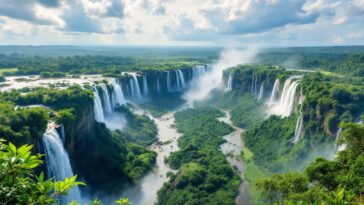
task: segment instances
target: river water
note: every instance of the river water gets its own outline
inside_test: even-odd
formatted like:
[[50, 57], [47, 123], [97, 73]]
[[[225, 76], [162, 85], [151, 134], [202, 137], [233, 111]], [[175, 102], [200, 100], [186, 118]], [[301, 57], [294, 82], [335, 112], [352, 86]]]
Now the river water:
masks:
[[243, 149], [243, 143], [241, 137], [243, 130], [244, 129], [234, 126], [230, 119], [231, 117], [229, 112], [224, 110], [220, 110], [225, 113], [225, 116], [218, 119], [228, 124], [235, 129], [233, 132], [223, 137], [227, 142], [219, 146], [222, 151], [227, 157], [228, 162], [233, 166], [237, 168], [240, 174], [242, 181], [239, 188], [239, 193], [236, 199], [236, 204], [240, 205], [244, 204], [245, 205], [252, 205], [252, 199], [249, 190], [249, 186], [248, 182], [244, 178], [244, 174], [245, 166], [244, 162], [241, 157], [241, 153]]
[[169, 112], [158, 118], [154, 117], [149, 113], [139, 109], [133, 110], [137, 114], [145, 114], [150, 117], [154, 121], [157, 126], [158, 132], [158, 142], [154, 143], [150, 148], [152, 150], [158, 153], [156, 161], [156, 165], [154, 169], [145, 176], [134, 186], [129, 188], [123, 193], [123, 197], [129, 198], [131, 204], [138, 205], [153, 205], [157, 200], [157, 192], [163, 185], [168, 179], [166, 175], [169, 171], [176, 172], [176, 170], [172, 170], [164, 161], [165, 158], [170, 155], [171, 152], [178, 151], [177, 140], [181, 135], [174, 127], [175, 120], [174, 115], [175, 111]]

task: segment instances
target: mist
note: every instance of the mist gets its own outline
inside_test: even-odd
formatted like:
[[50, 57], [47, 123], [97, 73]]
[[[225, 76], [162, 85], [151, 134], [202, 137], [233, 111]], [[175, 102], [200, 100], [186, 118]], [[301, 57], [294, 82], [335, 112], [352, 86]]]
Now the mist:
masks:
[[223, 71], [228, 68], [239, 64], [243, 64], [250, 63], [258, 52], [258, 48], [252, 48], [238, 49], [230, 48], [228, 49], [224, 49], [220, 54], [219, 60], [213, 64], [211, 69], [205, 74], [198, 78], [194, 79], [191, 83], [191, 88], [183, 95], [183, 99], [187, 101], [187, 104], [191, 106], [196, 101], [201, 101], [207, 99], [210, 95], [211, 91], [215, 89], [223, 89]]

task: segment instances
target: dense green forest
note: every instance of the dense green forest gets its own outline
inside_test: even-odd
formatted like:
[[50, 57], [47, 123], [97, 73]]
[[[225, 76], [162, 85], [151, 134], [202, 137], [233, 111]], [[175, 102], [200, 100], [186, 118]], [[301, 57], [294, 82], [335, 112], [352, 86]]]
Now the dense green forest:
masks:
[[175, 175], [171, 172], [169, 182], [164, 185], [162, 189], [158, 191], [158, 204], [235, 204], [234, 200], [240, 183], [239, 173], [229, 165], [223, 154], [219, 149], [219, 145], [224, 142], [222, 136], [231, 132], [232, 128], [226, 124], [215, 119], [224, 115], [222, 112], [216, 109], [208, 107], [189, 109], [178, 112], [175, 114], [177, 130], [184, 135], [178, 139], [178, 143], [180, 150], [171, 154], [167, 161], [171, 167], [179, 170]]
[[343, 151], [339, 152], [337, 157], [332, 161], [322, 158], [317, 159], [307, 167], [303, 173], [287, 173], [279, 175], [274, 175], [269, 178], [260, 180], [257, 184], [267, 204], [330, 204], [362, 204], [363, 202], [364, 160], [364, 124], [346, 123], [343, 126], [344, 130], [342, 142], [346, 144], [347, 148]]
[[[77, 86], [73, 86], [63, 90], [59, 90], [46, 88], [40, 88], [26, 94], [22, 94], [18, 91], [5, 92], [1, 93], [1, 98], [4, 102], [0, 107], [1, 120], [0, 133], [2, 137], [18, 145], [31, 144], [37, 144], [45, 130], [48, 122], [51, 119], [65, 126], [67, 138], [66, 145], [73, 163], [77, 161], [74, 165], [75, 172], [84, 177], [91, 187], [98, 187], [99, 190], [116, 190], [126, 182], [131, 183], [139, 178], [151, 168], [155, 160], [156, 154], [142, 146], [149, 144], [155, 140], [156, 134], [156, 129], [154, 123], [142, 116], [130, 115], [130, 112], [126, 112], [129, 116], [128, 118], [134, 122], [132, 127], [124, 131], [111, 132], [103, 123], [95, 123], [93, 113], [93, 95], [91, 91]], [[6, 102], [11, 102], [22, 106], [42, 104], [47, 108], [39, 107], [23, 108], [15, 109], [13, 104]], [[138, 142], [138, 138], [131, 140], [129, 136], [142, 137]], [[140, 140], [149, 138], [149, 142]], [[39, 153], [39, 147], [34, 151]], [[139, 134], [144, 131], [147, 135]], [[94, 151], [89, 152], [90, 148]], [[140, 145], [134, 144], [139, 142]]]

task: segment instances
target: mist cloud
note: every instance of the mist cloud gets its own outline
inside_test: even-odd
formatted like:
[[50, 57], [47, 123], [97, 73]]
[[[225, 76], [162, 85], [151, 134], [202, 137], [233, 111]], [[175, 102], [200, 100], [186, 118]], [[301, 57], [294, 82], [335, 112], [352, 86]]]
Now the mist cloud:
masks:
[[191, 105], [196, 101], [204, 100], [208, 98], [212, 90], [219, 89], [223, 88], [223, 71], [228, 68], [239, 64], [243, 64], [250, 63], [258, 52], [258, 48], [248, 48], [243, 50], [239, 49], [226, 49], [221, 52], [219, 59], [215, 64], [213, 64], [211, 69], [205, 74], [199, 78], [195, 79], [192, 83], [192, 86], [190, 90], [186, 92], [183, 98]]

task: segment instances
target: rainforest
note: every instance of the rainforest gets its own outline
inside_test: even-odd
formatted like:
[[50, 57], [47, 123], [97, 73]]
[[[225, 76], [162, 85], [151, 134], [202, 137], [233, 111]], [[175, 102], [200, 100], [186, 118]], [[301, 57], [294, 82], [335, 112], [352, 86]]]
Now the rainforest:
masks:
[[0, 205], [364, 205], [364, 0], [137, 0], [0, 0]]
[[[362, 67], [352, 60], [359, 54], [331, 63], [337, 65], [335, 71], [328, 65], [330, 52], [346, 56], [358, 49], [326, 49], [316, 67], [304, 67], [307, 56], [295, 68], [274, 65], [269, 56], [282, 55], [283, 50], [287, 58], [298, 53], [285, 48], [279, 51], [268, 49], [252, 55], [250, 49], [221, 50], [216, 49], [198, 57], [190, 58], [203, 50], [163, 58], [163, 53], [156, 48], [153, 56], [142, 59], [137, 55], [133, 57], [83, 56], [33, 56], [26, 51], [19, 54], [1, 56], [2, 81], [0, 90], [1, 182], [0, 200], [6, 204], [116, 204], [342, 204], [359, 204], [363, 201], [364, 165], [363, 157], [364, 129], [362, 122], [364, 110], [364, 76], [360, 75]], [[315, 59], [316, 48], [305, 50], [305, 55]], [[63, 66], [63, 61], [76, 61], [71, 65]], [[235, 55], [242, 58], [230, 60]]]

